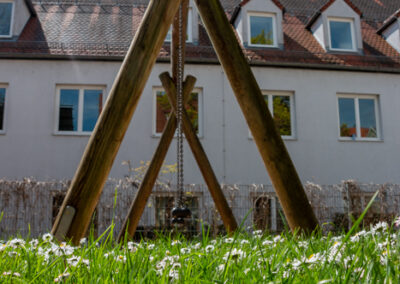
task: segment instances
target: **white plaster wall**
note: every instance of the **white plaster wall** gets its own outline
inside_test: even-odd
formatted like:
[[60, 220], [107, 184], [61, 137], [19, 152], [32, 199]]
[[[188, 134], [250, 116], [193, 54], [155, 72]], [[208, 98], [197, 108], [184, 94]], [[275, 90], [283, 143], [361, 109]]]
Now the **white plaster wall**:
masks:
[[325, 30], [324, 32], [325, 36], [325, 40], [326, 46], [330, 48], [329, 39], [329, 31], [328, 18], [332, 17], [345, 18], [349, 18], [354, 19], [354, 29], [356, 49], [360, 52], [362, 52], [363, 47], [362, 43], [361, 28], [360, 16], [345, 2], [342, 0], [337, 0], [322, 13], [324, 24]]
[[282, 26], [282, 10], [275, 5], [272, 1], [268, 0], [267, 1], [263, 0], [252, 0], [242, 7], [241, 10], [240, 15], [236, 21], [235, 26], [245, 47], [248, 46], [249, 32], [248, 13], [270, 13], [276, 15], [276, 23], [277, 43], [278, 47], [282, 48], [284, 42]]
[[[372, 73], [257, 67], [253, 69], [262, 90], [294, 91], [296, 111], [296, 139], [285, 142], [303, 182], [314, 181], [320, 184], [336, 184], [345, 179], [356, 179], [362, 182], [382, 183], [387, 182], [400, 183], [400, 128], [398, 124], [400, 104], [400, 75]], [[88, 136], [70, 136], [54, 135], [56, 84], [82, 84], [105, 85], [109, 91], [121, 62], [95, 62], [0, 60], [0, 83], [8, 84], [6, 108], [6, 133], [0, 136], [0, 177], [10, 178], [20, 178], [32, 176], [39, 180], [72, 178], [88, 140]], [[201, 140], [219, 180], [226, 183], [271, 183], [253, 140], [249, 138], [248, 128], [228, 82], [220, 66], [188, 65], [185, 70], [199, 79], [195, 86], [203, 89], [203, 135]], [[131, 160], [134, 166], [139, 166], [140, 160], [149, 161], [160, 139], [152, 136], [153, 110], [152, 87], [161, 85], [157, 75], [170, 69], [168, 64], [156, 64], [134, 115], [109, 177], [121, 177], [127, 174], [127, 167], [120, 164], [125, 160]], [[380, 116], [382, 123], [383, 142], [339, 141], [338, 130], [337, 93], [375, 94], [379, 95]], [[204, 183], [189, 148], [185, 145], [185, 175], [187, 183]], [[176, 161], [175, 139], [165, 162], [172, 164]]]
[[14, 9], [13, 26], [12, 30], [13, 36], [17, 36], [18, 37], [21, 33], [27, 22], [30, 18], [30, 13], [24, 1], [25, 0], [15, 0], [14, 3]]
[[192, 11], [192, 20], [191, 24], [192, 34], [192, 41], [194, 44], [198, 44], [199, 38], [199, 16], [197, 8], [193, 0], [190, 0], [189, 3], [189, 7]]
[[386, 30], [383, 34], [384, 37], [390, 45], [394, 48], [399, 52], [400, 52], [400, 19], [395, 22], [389, 27]]
[[322, 17], [319, 17], [317, 21], [312, 25], [311, 30], [314, 36], [323, 48], [326, 49], [326, 43], [325, 39], [324, 26]]

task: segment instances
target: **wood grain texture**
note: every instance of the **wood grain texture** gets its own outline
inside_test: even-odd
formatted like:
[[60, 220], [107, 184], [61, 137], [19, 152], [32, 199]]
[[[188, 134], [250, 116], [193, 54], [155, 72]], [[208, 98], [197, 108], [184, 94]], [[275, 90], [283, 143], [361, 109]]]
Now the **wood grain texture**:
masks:
[[260, 89], [238, 42], [232, 27], [229, 23], [222, 7], [218, 0], [195, 0], [202, 20], [224, 70], [230, 82], [232, 88], [250, 129], [278, 196], [289, 224], [292, 231], [299, 229], [308, 234], [319, 226], [316, 218], [305, 193], [299, 177], [279, 133], [276, 128], [274, 121], [265, 103]]
[[[149, 197], [151, 193], [164, 160], [174, 136], [177, 125], [177, 121], [175, 113], [171, 112], [158, 145], [144, 176], [137, 193], [132, 203], [128, 214], [120, 231], [118, 238], [119, 241], [123, 241], [126, 233], [128, 237], [133, 237], [142, 215]], [[185, 103], [189, 99], [190, 95], [195, 85], [196, 79], [195, 77], [188, 75], [183, 85], [183, 96]]]
[[105, 105], [89, 141], [57, 218], [53, 226], [52, 233], [55, 234], [61, 217], [67, 204], [77, 210], [67, 234], [66, 238], [71, 239], [74, 244], [78, 244], [80, 239], [84, 236], [106, 180], [138, 102], [169, 28], [178, 9], [180, 1], [158, 0], [151, 0], [142, 21], [129, 49], [113, 85]]
[[[182, 116], [182, 127], [187, 141], [192, 151], [197, 163], [214, 201], [215, 205], [221, 216], [227, 232], [234, 232], [237, 228], [237, 223], [221, 189], [220, 185], [205, 152], [195, 131], [185, 109], [183, 109]], [[167, 94], [171, 105], [174, 106], [174, 111], [176, 114], [176, 88], [174, 82], [167, 72], [160, 74], [160, 79]]]

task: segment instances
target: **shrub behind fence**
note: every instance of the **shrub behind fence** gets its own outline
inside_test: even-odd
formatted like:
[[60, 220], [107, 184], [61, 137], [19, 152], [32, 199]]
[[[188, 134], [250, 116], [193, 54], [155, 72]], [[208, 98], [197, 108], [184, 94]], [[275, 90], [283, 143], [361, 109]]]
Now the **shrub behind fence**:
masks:
[[[381, 185], [369, 184], [359, 184], [354, 181], [345, 181], [337, 185], [318, 185], [310, 183], [305, 183], [305, 189], [318, 220], [325, 231], [339, 231], [348, 229], [352, 224], [353, 220], [359, 216], [375, 192], [379, 189], [379, 195], [364, 220], [364, 226], [382, 220], [391, 220], [399, 214], [400, 204], [400, 185], [388, 184]], [[2, 215], [0, 223], [0, 238], [5, 239], [16, 235], [36, 237], [50, 231], [70, 182], [59, 181], [55, 182], [40, 182], [27, 179], [21, 181], [0, 181], [0, 211]], [[239, 224], [243, 222], [243, 227], [249, 230], [258, 229], [279, 232], [285, 229], [285, 222], [279, 202], [271, 185], [223, 185], [223, 191]], [[137, 184], [124, 180], [109, 180], [105, 186], [95, 213], [93, 217], [92, 226], [96, 234], [102, 234], [113, 222], [115, 225], [114, 233], [117, 234], [128, 211], [130, 205], [137, 191]], [[185, 189], [184, 200], [192, 212], [192, 219], [188, 225], [188, 230], [193, 234], [199, 233], [202, 228], [208, 228], [215, 234], [223, 231], [223, 224], [207, 188], [203, 185], [186, 185]], [[175, 205], [177, 194], [173, 186], [159, 185], [154, 188], [138, 227], [138, 233], [149, 237], [153, 236], [155, 231], [171, 229], [170, 209]]]

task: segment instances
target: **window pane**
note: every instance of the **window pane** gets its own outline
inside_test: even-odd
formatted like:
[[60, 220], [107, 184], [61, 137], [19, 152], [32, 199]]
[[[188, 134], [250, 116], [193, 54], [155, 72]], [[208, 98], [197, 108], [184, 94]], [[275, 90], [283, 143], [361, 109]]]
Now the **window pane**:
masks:
[[12, 4], [13, 3], [0, 3], [0, 36], [6, 36], [10, 35], [11, 27]]
[[273, 24], [273, 18], [271, 17], [255, 16], [250, 16], [250, 28], [251, 44], [272, 45], [274, 45]]
[[3, 130], [4, 112], [5, 100], [5, 88], [0, 88], [0, 130]]
[[168, 98], [165, 92], [166, 91], [157, 91], [156, 94], [156, 133], [162, 133], [167, 121], [171, 111], [171, 106], [170, 106]]
[[61, 89], [60, 92], [60, 98], [59, 121], [59, 131], [77, 131], [78, 121], [78, 112], [79, 94], [79, 90], [67, 89]]
[[340, 130], [340, 136], [343, 137], [356, 137], [357, 135], [356, 129], [355, 114], [355, 110], [354, 99], [352, 98], [339, 98], [339, 108]]
[[157, 229], [168, 229], [171, 225], [172, 218], [171, 213], [172, 210], [174, 206], [174, 198], [170, 196], [165, 197], [159, 196], [157, 196], [156, 199], [156, 207], [155, 205], [156, 211], [156, 225]]
[[[171, 107], [167, 96], [165, 91], [157, 91], [156, 94], [156, 133], [162, 133], [167, 121], [169, 116], [171, 112]], [[199, 130], [198, 121], [199, 123], [198, 114], [198, 93], [192, 92], [190, 96], [189, 100], [186, 106], [186, 110], [189, 117], [197, 134]]]
[[83, 121], [83, 131], [91, 131], [93, 130], [102, 109], [103, 94], [103, 90], [84, 90], [84, 98]]
[[291, 136], [291, 121], [290, 100], [290, 96], [274, 96], [273, 99], [273, 109], [274, 115], [273, 113], [275, 123], [280, 132], [281, 136]]
[[170, 42], [172, 41], [172, 27], [171, 25], [166, 36], [165, 41]]
[[335, 21], [330, 21], [330, 26], [331, 44], [331, 48], [340, 49], [347, 49], [352, 50], [353, 48], [351, 30], [351, 23], [349, 22]]
[[194, 93], [194, 92], [190, 94], [190, 97], [187, 105], [186, 106], [186, 111], [188, 115], [193, 127], [197, 134], [199, 130], [199, 128], [198, 121], [199, 123], [198, 114], [198, 93]]
[[361, 137], [372, 137], [376, 138], [377, 136], [376, 120], [375, 107], [375, 100], [373, 99], [359, 99], [359, 109], [360, 117]]

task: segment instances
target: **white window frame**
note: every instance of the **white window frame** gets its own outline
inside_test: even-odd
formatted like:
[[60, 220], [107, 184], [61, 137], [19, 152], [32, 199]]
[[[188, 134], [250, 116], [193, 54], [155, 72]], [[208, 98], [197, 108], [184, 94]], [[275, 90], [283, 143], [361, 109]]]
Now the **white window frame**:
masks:
[[[278, 47], [277, 32], [276, 14], [272, 13], [256, 12], [248, 12], [247, 15], [247, 29], [248, 37], [247, 35], [248, 41], [248, 46], [253, 47], [270, 47], [274, 48]], [[273, 34], [273, 39], [274, 43], [273, 45], [263, 44], [252, 44], [251, 41], [251, 27], [250, 18], [251, 16], [264, 17], [272, 18]]]
[[14, 17], [15, 4], [14, 1], [4, 0], [0, 0], [0, 3], [10, 3], [12, 4], [11, 15], [10, 26], [10, 30], [9, 35], [1, 35], [0, 33], [0, 39], [3, 38], [11, 38], [13, 34]]
[[[380, 126], [379, 98], [379, 95], [352, 94], [348, 94], [340, 93], [337, 96], [337, 108], [338, 136], [340, 141], [382, 141], [382, 136]], [[357, 137], [342, 137], [340, 134], [340, 120], [339, 99], [341, 98], [355, 99], [354, 100], [355, 113], [356, 131]], [[359, 106], [359, 99], [373, 99], [374, 101], [375, 118], [376, 124], [377, 138], [365, 137], [361, 137], [360, 117]]]
[[[188, 10], [187, 28], [187, 38], [186, 43], [192, 43], [193, 41], [193, 25], [192, 16], [193, 12], [191, 7], [189, 7]], [[171, 33], [171, 40], [172, 38], [172, 24], [169, 29], [167, 34], [170, 33]], [[172, 41], [170, 40], [168, 40], [166, 36], [165, 41], [168, 43]]]
[[[354, 19], [350, 18], [345, 18], [329, 17], [328, 20], [328, 25], [329, 45], [329, 49], [333, 51], [353, 52], [357, 51], [357, 49], [355, 35]], [[331, 26], [331, 21], [340, 22], [346, 22], [350, 23], [351, 36], [352, 44], [353, 49], [349, 49], [333, 48], [332, 46], [332, 42], [331, 31], [330, 24]]]
[[[103, 90], [103, 99], [102, 97], [103, 109], [105, 100], [106, 102], [105, 96], [106, 86], [102, 85], [56, 85], [55, 115], [55, 119], [54, 134], [57, 135], [85, 136], [90, 136], [93, 131], [82, 131], [83, 123], [83, 114], [84, 94], [84, 90]], [[60, 97], [60, 91], [63, 89], [75, 89], [79, 90], [78, 107], [78, 122], [77, 131], [62, 131], [58, 130], [59, 124]]]
[[0, 129], [0, 134], [4, 134], [6, 133], [7, 113], [7, 109], [8, 109], [7, 105], [8, 97], [8, 84], [0, 83], [0, 88], [4, 88], [6, 90], [5, 93], [4, 109], [3, 112], [3, 127], [4, 128]]
[[[192, 91], [191, 93], [195, 92], [196, 93], [198, 94], [198, 131], [197, 136], [200, 138], [204, 137], [203, 136], [203, 89], [199, 87], [195, 87]], [[165, 91], [164, 87], [157, 86], [153, 88], [153, 115], [152, 132], [152, 136], [155, 137], [161, 137], [162, 133], [157, 133], [156, 131], [157, 115], [157, 92], [160, 91]], [[177, 135], [176, 131], [174, 136], [176, 139]]]
[[[295, 116], [295, 111], [294, 92], [288, 91], [267, 91], [263, 90], [262, 93], [263, 97], [268, 95], [268, 108], [272, 116], [273, 117], [274, 117], [273, 112], [273, 100], [270, 99], [270, 97], [279, 96], [289, 96], [290, 98], [290, 115], [291, 121], [290, 119], [291, 127], [291, 134], [293, 135], [281, 135], [281, 138], [285, 140], [295, 140], [296, 138]], [[250, 130], [249, 131], [249, 139], [253, 139], [253, 137]]]

